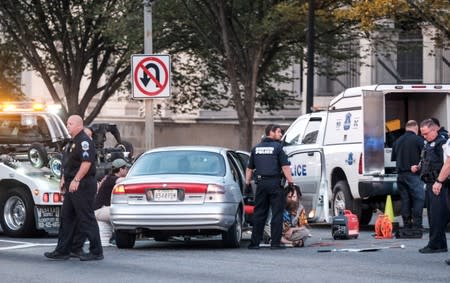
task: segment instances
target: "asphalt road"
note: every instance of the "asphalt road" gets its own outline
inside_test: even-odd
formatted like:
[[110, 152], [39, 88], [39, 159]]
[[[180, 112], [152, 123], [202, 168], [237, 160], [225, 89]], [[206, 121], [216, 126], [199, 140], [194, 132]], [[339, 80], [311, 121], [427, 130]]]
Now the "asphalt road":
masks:
[[[427, 244], [428, 234], [421, 239], [394, 239], [382, 240], [373, 238], [373, 225], [361, 230], [358, 239], [348, 240], [332, 240], [330, 225], [316, 225], [311, 228], [313, 236], [307, 241], [305, 248], [289, 248], [285, 250], [271, 250], [267, 248], [252, 250], [247, 249], [249, 233], [246, 233], [241, 249], [224, 249], [218, 239], [196, 239], [186, 242], [181, 239], [174, 239], [169, 242], [157, 242], [146, 239], [137, 241], [135, 248], [130, 250], [122, 250], [112, 246], [104, 247], [105, 260], [94, 262], [82, 262], [77, 259], [72, 259], [65, 261], [54, 261], [46, 259], [42, 254], [46, 251], [52, 251], [58, 238], [52, 237], [30, 238], [10, 238], [0, 235], [0, 277], [2, 282], [93, 282], [97, 283], [106, 282], [244, 282], [432, 282], [450, 282], [450, 266], [445, 265], [444, 260], [450, 257], [449, 253], [430, 254], [426, 255], [418, 253], [418, 249]], [[326, 253], [318, 253], [323, 249], [373, 248], [376, 247], [386, 248], [378, 251], [368, 252], [339, 251]], [[405, 248], [388, 248], [404, 244]]]

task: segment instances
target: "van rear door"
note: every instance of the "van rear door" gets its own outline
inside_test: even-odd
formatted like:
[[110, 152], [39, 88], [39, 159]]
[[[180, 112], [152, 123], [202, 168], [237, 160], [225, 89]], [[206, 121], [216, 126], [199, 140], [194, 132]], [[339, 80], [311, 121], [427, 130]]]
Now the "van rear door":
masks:
[[363, 175], [380, 175], [384, 174], [384, 143], [385, 129], [384, 96], [381, 91], [377, 91], [363, 90], [363, 103], [362, 107], [363, 113], [364, 136], [363, 141], [364, 148], [363, 157]]

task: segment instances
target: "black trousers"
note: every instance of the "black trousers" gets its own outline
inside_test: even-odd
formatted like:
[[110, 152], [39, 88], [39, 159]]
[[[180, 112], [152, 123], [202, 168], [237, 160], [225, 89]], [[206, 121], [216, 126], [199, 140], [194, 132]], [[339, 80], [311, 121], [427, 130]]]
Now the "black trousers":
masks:
[[447, 247], [446, 231], [449, 218], [449, 208], [447, 203], [448, 197], [448, 185], [443, 185], [441, 191], [439, 195], [435, 195], [432, 191], [432, 184], [427, 184], [426, 188], [426, 192], [428, 201], [427, 205], [429, 205], [427, 209], [429, 213], [430, 225], [428, 246], [433, 249], [446, 249]]
[[270, 209], [272, 210], [271, 229], [271, 233], [272, 245], [279, 245], [281, 242], [283, 219], [283, 212], [286, 205], [286, 201], [283, 189], [280, 186], [281, 179], [276, 178], [271, 179], [258, 180], [255, 198], [255, 207], [253, 217], [253, 225], [251, 241], [251, 245], [258, 245], [261, 241], [269, 210]]
[[98, 255], [103, 253], [97, 220], [96, 220], [94, 212], [94, 201], [97, 188], [95, 177], [89, 177], [81, 180], [77, 191], [72, 193], [66, 192], [63, 203], [61, 215], [61, 224], [58, 237], [58, 244], [55, 250], [62, 254], [69, 254], [72, 249], [73, 240], [75, 233], [79, 234], [76, 238], [84, 239], [88, 239], [90, 243], [90, 247], [89, 249], [92, 254]]

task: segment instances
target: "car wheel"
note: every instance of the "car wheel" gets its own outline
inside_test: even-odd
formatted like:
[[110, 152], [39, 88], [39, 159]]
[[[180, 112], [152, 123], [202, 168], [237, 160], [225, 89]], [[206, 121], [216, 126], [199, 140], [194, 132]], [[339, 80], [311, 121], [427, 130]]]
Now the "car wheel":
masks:
[[240, 246], [240, 242], [242, 237], [242, 220], [241, 213], [239, 210], [236, 214], [234, 223], [233, 224], [229, 229], [228, 231], [222, 233], [222, 240], [226, 248], [237, 248]]
[[0, 201], [0, 206], [2, 214], [0, 221], [5, 235], [12, 237], [25, 236], [30, 235], [36, 232], [34, 215], [33, 212], [33, 201], [31, 195], [23, 189], [19, 188], [14, 188], [7, 191], [3, 198]]
[[60, 179], [62, 174], [61, 170], [62, 168], [62, 154], [60, 154], [58, 153], [51, 157], [49, 164], [50, 169], [54, 176], [58, 179]]
[[117, 230], [116, 232], [115, 230], [116, 238], [116, 244], [118, 248], [123, 249], [129, 249], [133, 248], [135, 243], [136, 237], [136, 235], [127, 231], [121, 230]]
[[333, 190], [333, 196], [332, 200], [333, 204], [333, 215], [335, 216], [339, 215], [339, 213], [344, 211], [346, 209], [352, 210], [353, 207], [352, 202], [352, 198], [351, 196], [349, 187], [346, 181], [338, 181], [334, 187]]
[[122, 140], [121, 143], [118, 144], [114, 147], [120, 149], [124, 152], [129, 152], [128, 157], [130, 159], [132, 158], [134, 151], [133, 145], [129, 142], [125, 140]]
[[28, 150], [28, 158], [32, 166], [36, 168], [42, 168], [42, 167], [47, 165], [48, 163], [48, 157], [47, 152], [43, 145], [39, 143], [32, 143]]

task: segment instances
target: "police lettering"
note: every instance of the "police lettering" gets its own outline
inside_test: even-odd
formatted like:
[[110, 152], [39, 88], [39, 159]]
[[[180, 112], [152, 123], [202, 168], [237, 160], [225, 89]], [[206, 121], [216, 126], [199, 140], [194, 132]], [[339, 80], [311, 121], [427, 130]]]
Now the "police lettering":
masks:
[[274, 147], [256, 147], [255, 150], [255, 154], [273, 154], [274, 150]]
[[307, 168], [306, 164], [301, 164], [297, 165], [293, 165], [291, 171], [292, 175], [295, 176], [307, 176]]

